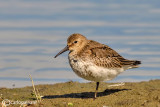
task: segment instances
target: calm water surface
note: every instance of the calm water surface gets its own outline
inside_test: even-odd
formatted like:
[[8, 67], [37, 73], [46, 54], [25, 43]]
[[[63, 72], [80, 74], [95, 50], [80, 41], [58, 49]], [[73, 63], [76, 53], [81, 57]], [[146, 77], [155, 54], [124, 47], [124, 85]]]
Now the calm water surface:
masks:
[[29, 0], [25, 1], [21, 1], [15, 0], [14, 2], [10, 1], [0, 1], [0, 7], [2, 8], [0, 12], [1, 16], [0, 17], [0, 87], [21, 87], [31, 85], [29, 74], [31, 74], [36, 84], [51, 84], [59, 82], [64, 82], [72, 80], [82, 82], [87, 82], [74, 74], [69, 65], [67, 57], [68, 51], [54, 60], [54, 55], [66, 46], [66, 40], [69, 35], [73, 33], [80, 33], [84, 35], [88, 38], [108, 45], [114, 49], [126, 58], [131, 59], [141, 60], [143, 65], [139, 68], [128, 70], [121, 74], [115, 79], [108, 82], [128, 82], [147, 81], [153, 79], [160, 79], [160, 6], [159, 8], [160, 1], [156, 0], [152, 1], [146, 0], [139, 2], [139, 0], [130, 1], [126, 0], [104, 1], [99, 2], [95, 0], [91, 1], [74, 1], [70, 0], [66, 2], [65, 0], [57, 1], [44, 0], [46, 1], [33, 1]]

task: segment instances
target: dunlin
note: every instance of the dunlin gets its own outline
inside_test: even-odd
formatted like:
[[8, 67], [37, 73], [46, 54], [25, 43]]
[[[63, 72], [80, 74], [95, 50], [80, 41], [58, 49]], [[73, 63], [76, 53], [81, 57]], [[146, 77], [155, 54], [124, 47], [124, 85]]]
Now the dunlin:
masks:
[[70, 51], [68, 57], [70, 65], [72, 69], [78, 76], [87, 80], [94, 81], [96, 82], [96, 89], [94, 97], [95, 98], [97, 97], [97, 93], [99, 85], [99, 82], [104, 81], [112, 80], [114, 78], [119, 74], [128, 69], [135, 68], [137, 68], [140, 63], [141, 65], [141, 61], [133, 60], [129, 60], [124, 58], [111, 48], [108, 46], [97, 42], [92, 40], [88, 40], [85, 36], [76, 33], [69, 36], [67, 42], [67, 46], [56, 55], [55, 58], [59, 55], [68, 50]]

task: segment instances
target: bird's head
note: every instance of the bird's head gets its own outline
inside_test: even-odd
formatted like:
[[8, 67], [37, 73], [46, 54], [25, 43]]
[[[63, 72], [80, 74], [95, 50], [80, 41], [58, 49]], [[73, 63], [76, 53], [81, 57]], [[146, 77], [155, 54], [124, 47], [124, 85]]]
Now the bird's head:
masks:
[[67, 40], [67, 46], [58, 53], [55, 57], [55, 58], [66, 51], [68, 51], [68, 50], [72, 52], [77, 53], [85, 46], [88, 41], [86, 37], [80, 34], [75, 33], [75, 34], [70, 35]]

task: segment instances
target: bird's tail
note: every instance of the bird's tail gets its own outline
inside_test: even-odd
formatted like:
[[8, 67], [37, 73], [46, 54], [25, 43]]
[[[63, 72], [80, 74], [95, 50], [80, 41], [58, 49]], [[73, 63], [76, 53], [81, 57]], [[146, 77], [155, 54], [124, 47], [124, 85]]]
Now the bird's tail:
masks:
[[137, 61], [137, 60], [133, 62], [133, 65], [137, 65], [141, 64], [141, 61]]
[[138, 68], [141, 63], [141, 61], [133, 60], [127, 60], [123, 62], [124, 66], [124, 69], [127, 69]]

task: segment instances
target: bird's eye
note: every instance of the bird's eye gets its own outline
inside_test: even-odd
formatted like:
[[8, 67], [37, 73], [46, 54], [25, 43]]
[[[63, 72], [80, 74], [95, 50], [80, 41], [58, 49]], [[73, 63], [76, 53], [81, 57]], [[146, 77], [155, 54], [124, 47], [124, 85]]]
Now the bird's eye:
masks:
[[77, 43], [79, 41], [74, 41], [74, 43]]

